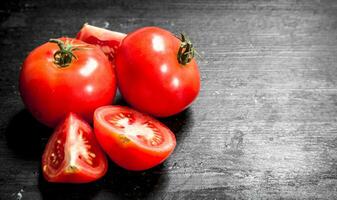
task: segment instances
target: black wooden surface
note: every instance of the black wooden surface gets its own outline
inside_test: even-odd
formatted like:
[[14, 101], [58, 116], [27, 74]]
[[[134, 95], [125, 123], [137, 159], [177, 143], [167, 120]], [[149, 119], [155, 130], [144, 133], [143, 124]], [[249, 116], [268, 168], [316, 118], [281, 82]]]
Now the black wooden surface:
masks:
[[[0, 199], [176, 199], [279, 199], [337, 199], [337, 1], [302, 0], [298, 1], [203, 1], [197, 0], [155, 1], [114, 1], [92, 0], [80, 2], [74, 0], [62, 1], [30, 1], [1, 1], [0, 48], [0, 132]], [[163, 120], [176, 133], [177, 146], [172, 156], [162, 165], [144, 172], [128, 172], [111, 163], [108, 174], [101, 181], [81, 185], [47, 184], [40, 175], [40, 158], [50, 130], [37, 123], [24, 108], [18, 93], [18, 75], [21, 64], [30, 50], [52, 38], [63, 36], [74, 36], [85, 22], [94, 25], [126, 33], [143, 26], [160, 26], [175, 33], [186, 32], [194, 42], [203, 58], [199, 63], [202, 79], [202, 88], [198, 99], [189, 109], [179, 115]]]

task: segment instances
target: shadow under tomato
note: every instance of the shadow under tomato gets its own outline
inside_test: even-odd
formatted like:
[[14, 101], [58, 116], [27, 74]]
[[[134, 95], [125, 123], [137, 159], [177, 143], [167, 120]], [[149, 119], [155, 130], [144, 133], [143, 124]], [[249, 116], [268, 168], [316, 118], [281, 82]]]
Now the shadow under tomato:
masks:
[[163, 165], [160, 165], [151, 169], [144, 171], [129, 171], [122, 168], [111, 162], [109, 162], [109, 169], [107, 174], [103, 180], [104, 184], [104, 188], [107, 192], [105, 195], [111, 198], [115, 197], [123, 199], [136, 199], [145, 198], [152, 194], [156, 193], [156, 190], [161, 189], [165, 185], [166, 181], [166, 177], [162, 173]]
[[46, 181], [43, 177], [41, 167], [40, 169], [38, 187], [43, 199], [48, 200], [65, 200], [69, 199], [73, 200], [75, 199], [88, 200], [93, 199], [96, 195], [101, 189], [102, 185], [102, 180], [97, 181], [90, 183], [81, 184], [59, 183], [50, 183]]
[[159, 180], [161, 176], [160, 172], [162, 165], [146, 171], [136, 172], [126, 170], [116, 165], [110, 161], [109, 164], [109, 168], [107, 174], [101, 179], [92, 183], [78, 184], [56, 183], [49, 183], [43, 178], [41, 169], [40, 168], [39, 184], [38, 186], [43, 199], [53, 200], [82, 199], [80, 200], [99, 199], [103, 196], [106, 199], [134, 199], [145, 198], [161, 185], [165, 183], [164, 179]]
[[163, 123], [168, 127], [169, 127], [171, 131], [175, 134], [177, 142], [177, 147], [187, 136], [186, 132], [189, 130], [190, 130], [194, 123], [192, 109], [188, 108], [183, 111], [182, 112], [167, 118], [160, 118], [159, 120]]
[[5, 136], [7, 140], [8, 147], [13, 150], [16, 155], [22, 157], [22, 159], [35, 160], [40, 160], [44, 149], [44, 147], [47, 142], [49, 136], [53, 130], [43, 125], [36, 120], [34, 118], [25, 108], [12, 117], [7, 127], [5, 132]]

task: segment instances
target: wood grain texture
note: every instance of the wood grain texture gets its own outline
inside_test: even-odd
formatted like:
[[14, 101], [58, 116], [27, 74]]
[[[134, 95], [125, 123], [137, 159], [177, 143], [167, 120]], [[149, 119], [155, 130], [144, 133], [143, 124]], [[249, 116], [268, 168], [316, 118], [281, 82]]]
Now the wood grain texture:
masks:
[[[0, 199], [35, 199], [210, 199], [337, 199], [337, 1], [302, 0], [298, 1], [236, 1], [198, 0], [154, 1], [116, 1], [92, 0], [80, 2], [74, 0], [62, 1], [7, 1], [0, 10], [0, 71], [2, 75], [0, 79]], [[51, 130], [37, 123], [24, 108], [19, 96], [17, 85], [20, 66], [30, 50], [53, 37], [74, 36], [85, 22], [98, 26], [126, 33], [143, 26], [159, 26], [176, 33], [184, 31], [191, 37], [203, 58], [199, 63], [202, 79], [202, 87], [198, 100], [188, 109], [179, 115], [163, 120], [177, 135], [177, 147], [172, 156], [162, 165], [144, 172], [128, 172], [110, 163], [108, 175], [96, 183], [80, 185], [50, 184], [41, 179], [40, 156]]]

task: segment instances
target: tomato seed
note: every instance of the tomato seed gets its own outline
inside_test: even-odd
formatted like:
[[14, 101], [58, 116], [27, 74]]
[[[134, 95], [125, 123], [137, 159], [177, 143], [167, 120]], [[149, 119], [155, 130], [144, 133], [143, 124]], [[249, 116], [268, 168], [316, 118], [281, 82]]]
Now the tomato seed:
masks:
[[91, 159], [88, 159], [86, 160], [88, 164], [92, 165], [93, 163]]

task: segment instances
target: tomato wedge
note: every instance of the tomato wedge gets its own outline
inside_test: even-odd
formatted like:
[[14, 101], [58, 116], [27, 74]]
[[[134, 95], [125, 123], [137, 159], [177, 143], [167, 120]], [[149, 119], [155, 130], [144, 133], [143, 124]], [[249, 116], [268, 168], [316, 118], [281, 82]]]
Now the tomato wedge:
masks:
[[112, 31], [94, 26], [88, 24], [84, 24], [82, 28], [78, 33], [76, 37], [76, 38], [85, 42], [91, 44], [98, 46], [108, 57], [110, 61], [114, 61], [115, 53], [119, 47], [121, 42], [127, 34]]
[[84, 183], [93, 181], [98, 179], [106, 173], [108, 166], [106, 157], [100, 148], [91, 127], [84, 121], [75, 114], [70, 113], [64, 121], [55, 130], [55, 131], [49, 140], [46, 146], [42, 159], [42, 167], [43, 175], [47, 181], [52, 182], [77, 183]]
[[130, 108], [119, 106], [104, 106], [97, 109], [94, 114], [94, 130], [97, 140], [113, 162], [126, 169], [131, 170], [145, 170], [153, 167], [163, 162], [173, 151], [176, 145], [176, 139], [174, 134], [164, 125], [155, 119], [147, 115], [138, 112]]

